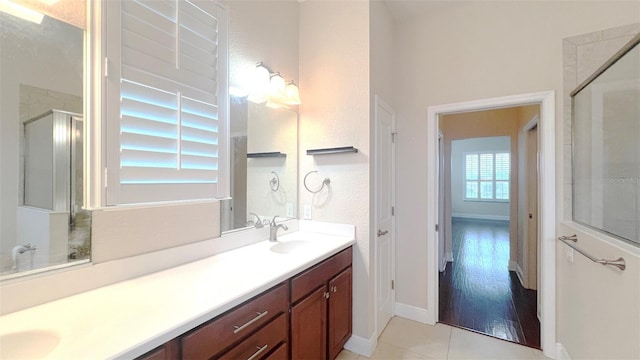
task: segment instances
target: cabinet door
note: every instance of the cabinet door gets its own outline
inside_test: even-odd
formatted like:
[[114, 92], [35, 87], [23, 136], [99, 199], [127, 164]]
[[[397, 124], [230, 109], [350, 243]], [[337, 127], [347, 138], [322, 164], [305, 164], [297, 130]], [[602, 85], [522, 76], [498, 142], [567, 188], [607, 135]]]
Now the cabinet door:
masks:
[[327, 297], [326, 299], [327, 289], [325, 285], [315, 291], [292, 307], [291, 312], [291, 358], [308, 360], [319, 359], [326, 360], [327, 348], [326, 336], [327, 332]]
[[329, 323], [328, 331], [329, 359], [335, 359], [352, 333], [352, 268], [349, 267], [332, 279], [329, 283], [329, 290], [330, 294], [329, 298], [328, 315]]
[[155, 349], [141, 356], [136, 360], [172, 360], [180, 358], [179, 345], [177, 339], [174, 339]]

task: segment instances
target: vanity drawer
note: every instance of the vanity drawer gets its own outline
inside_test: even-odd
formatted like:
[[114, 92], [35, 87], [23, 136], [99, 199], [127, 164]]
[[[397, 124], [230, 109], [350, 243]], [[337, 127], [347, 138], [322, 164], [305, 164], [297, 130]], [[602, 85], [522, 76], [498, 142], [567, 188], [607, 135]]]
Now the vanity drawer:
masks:
[[279, 315], [288, 313], [288, 283], [283, 283], [257, 297], [252, 299], [190, 332], [182, 337], [182, 354], [184, 359], [209, 359], [250, 334]]
[[277, 349], [266, 358], [266, 360], [287, 360], [288, 358], [287, 351], [288, 353], [288, 348], [287, 343], [282, 343]]
[[286, 342], [287, 336], [287, 318], [286, 314], [281, 314], [280, 316], [230, 350], [219, 358], [221, 360], [227, 360], [250, 359], [254, 360], [263, 359], [271, 352], [281, 344]]
[[294, 303], [320, 286], [324, 285], [332, 277], [340, 272], [347, 267], [351, 265], [352, 261], [352, 248], [350, 247], [322, 262], [291, 279], [291, 302]]

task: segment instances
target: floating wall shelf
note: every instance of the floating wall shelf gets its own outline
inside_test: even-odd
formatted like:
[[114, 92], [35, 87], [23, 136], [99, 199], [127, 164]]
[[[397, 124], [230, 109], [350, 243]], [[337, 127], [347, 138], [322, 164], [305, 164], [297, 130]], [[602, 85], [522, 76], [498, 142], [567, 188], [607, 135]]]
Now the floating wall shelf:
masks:
[[328, 154], [349, 153], [357, 153], [359, 149], [352, 147], [354, 146], [349, 146], [347, 147], [323, 148], [321, 149], [311, 149], [307, 150], [307, 155], [321, 155]]
[[274, 157], [283, 158], [287, 156], [285, 153], [277, 152], [262, 152], [260, 153], [247, 153], [247, 158], [272, 158]]

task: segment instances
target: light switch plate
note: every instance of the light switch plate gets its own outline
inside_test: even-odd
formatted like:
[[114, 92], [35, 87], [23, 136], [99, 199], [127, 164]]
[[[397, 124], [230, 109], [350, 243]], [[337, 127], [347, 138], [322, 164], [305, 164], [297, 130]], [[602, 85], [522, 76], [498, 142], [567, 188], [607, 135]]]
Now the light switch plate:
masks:
[[294, 216], [293, 213], [293, 204], [291, 203], [286, 203], [286, 217], [291, 218]]
[[312, 218], [312, 206], [309, 204], [305, 204], [304, 207], [304, 212], [303, 219], [306, 220], [311, 220]]

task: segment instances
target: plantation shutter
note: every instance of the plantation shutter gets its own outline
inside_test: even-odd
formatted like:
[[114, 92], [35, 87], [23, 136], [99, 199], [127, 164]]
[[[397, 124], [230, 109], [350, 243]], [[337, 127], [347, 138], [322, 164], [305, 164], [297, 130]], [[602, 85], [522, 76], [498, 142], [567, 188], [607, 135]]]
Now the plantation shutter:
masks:
[[227, 140], [228, 136], [227, 115], [228, 104], [227, 83], [227, 69], [226, 10], [211, 0], [126, 0], [107, 2], [107, 199], [107, 205], [148, 202], [219, 198], [227, 193]]

